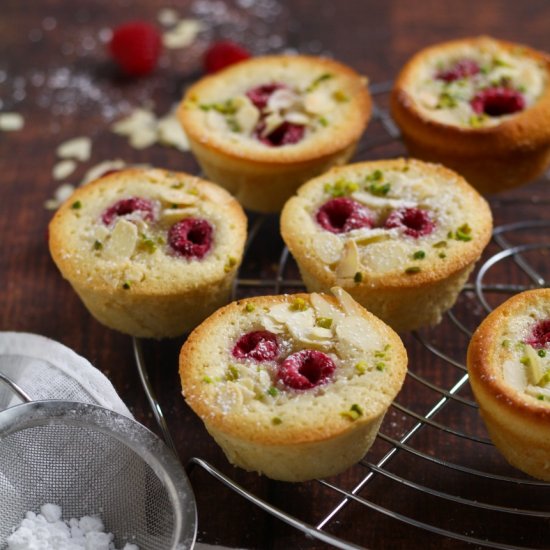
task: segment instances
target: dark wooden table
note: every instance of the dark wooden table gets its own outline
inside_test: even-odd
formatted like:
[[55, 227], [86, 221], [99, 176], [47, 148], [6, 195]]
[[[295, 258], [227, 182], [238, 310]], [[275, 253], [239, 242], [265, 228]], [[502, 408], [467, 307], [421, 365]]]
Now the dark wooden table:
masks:
[[[371, 83], [389, 83], [407, 58], [425, 45], [455, 37], [486, 34], [550, 50], [550, 4], [545, 0], [384, 1], [243, 0], [239, 2], [200, 0], [164, 3], [142, 0], [1, 0], [0, 7], [0, 110], [21, 112], [26, 122], [22, 131], [0, 133], [0, 236], [0, 330], [34, 332], [58, 340], [89, 360], [109, 377], [138, 420], [158, 432], [135, 368], [130, 338], [99, 325], [88, 313], [53, 265], [46, 244], [47, 225], [52, 213], [42, 206], [59, 184], [51, 178], [58, 143], [83, 134], [93, 138], [92, 159], [79, 165], [72, 180], [75, 184], [89, 167], [105, 159], [121, 158], [129, 163], [145, 163], [177, 170], [198, 172], [191, 154], [159, 146], [137, 151], [109, 129], [113, 121], [135, 108], [152, 101], [157, 115], [165, 114], [179, 98], [185, 86], [201, 75], [201, 54], [211, 41], [224, 36], [242, 41], [256, 54], [292, 49], [306, 53], [331, 55], [369, 76]], [[399, 514], [462, 536], [497, 541], [505, 545], [548, 548], [549, 487], [519, 483], [492, 482], [484, 476], [466, 475], [403, 450], [396, 453], [387, 468], [402, 481], [377, 473], [360, 495], [393, 514], [354, 502], [328, 522], [326, 530], [347, 541], [371, 548], [464, 548], [468, 542], [407, 524]], [[202, 457], [264, 500], [313, 525], [321, 521], [342, 499], [335, 491], [318, 482], [294, 485], [274, 482], [231, 467], [180, 396], [176, 359], [183, 339], [143, 343], [150, 376], [184, 464], [194, 457]], [[327, 546], [276, 520], [195, 467], [189, 473], [197, 497], [200, 542], [250, 548], [319, 548]], [[128, 19], [156, 20], [159, 9], [171, 5], [182, 15], [204, 19], [205, 28], [189, 48], [164, 53], [159, 69], [150, 77], [133, 80], [121, 78], [108, 60], [103, 44], [109, 28]], [[449, 462], [500, 475], [523, 477], [507, 466], [489, 446], [454, 438], [436, 427], [425, 426], [413, 439], [415, 448]], [[496, 224], [549, 219], [550, 194], [547, 178], [490, 200]], [[409, 378], [398, 402], [407, 409], [391, 409], [382, 432], [397, 440], [417, 423], [411, 411], [424, 419], [442, 396]], [[275, 217], [267, 217], [247, 256], [242, 278], [272, 280], [282, 246]], [[440, 361], [412, 335], [405, 336], [413, 371], [449, 391], [464, 373]], [[400, 143], [390, 138], [378, 120], [368, 129], [358, 158], [380, 158], [405, 153]], [[452, 402], [433, 418], [440, 424], [485, 437], [476, 409]], [[447, 320], [442, 326], [421, 336], [463, 364], [468, 337]], [[489, 504], [543, 510], [547, 519], [479, 509], [407, 486], [402, 479], [468, 500], [483, 500]], [[472, 292], [462, 297], [455, 311], [471, 331], [485, 314]], [[359, 466], [329, 482], [340, 488], [349, 490], [370, 471], [367, 466]], [[512, 242], [548, 241], [548, 227], [507, 234]], [[528, 285], [524, 275], [512, 267], [497, 268], [493, 281]], [[375, 463], [393, 446], [387, 439], [379, 439], [366, 461]], [[548, 277], [550, 263], [546, 247], [529, 259]], [[238, 292], [274, 292], [274, 286], [242, 288]], [[375, 99], [382, 109], [388, 104], [384, 86]], [[457, 393], [465, 399], [472, 399], [466, 383]], [[289, 261], [286, 278], [295, 278], [295, 267]], [[500, 248], [493, 242], [485, 258]], [[497, 293], [490, 298], [496, 302], [503, 298]]]

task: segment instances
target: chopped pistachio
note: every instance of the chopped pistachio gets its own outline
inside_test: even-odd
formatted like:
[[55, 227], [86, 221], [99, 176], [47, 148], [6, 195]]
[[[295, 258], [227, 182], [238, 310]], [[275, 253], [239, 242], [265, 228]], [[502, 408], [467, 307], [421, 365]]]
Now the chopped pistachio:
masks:
[[435, 248], [442, 248], [447, 247], [447, 241], [443, 240], [437, 242], [432, 245]]
[[325, 116], [320, 116], [318, 120], [321, 126], [326, 127], [330, 124], [329, 123]]
[[236, 366], [232, 364], [229, 364], [228, 367], [227, 371], [226, 378], [228, 381], [234, 381], [239, 379], [239, 372]]
[[131, 286], [129, 282], [127, 281], [125, 281], [122, 286], [122, 288], [126, 290], [130, 289], [130, 285]]
[[504, 339], [501, 344], [503, 348], [508, 348], [510, 344], [510, 340], [508, 339]]
[[333, 76], [333, 75], [329, 73], [324, 73], [312, 81], [310, 85], [307, 87], [305, 91], [309, 93], [310, 92], [314, 91], [321, 83], [334, 77]]
[[318, 326], [326, 329], [330, 329], [332, 325], [333, 320], [331, 318], [325, 317], [321, 317], [317, 319], [316, 324]]
[[455, 238], [458, 240], [465, 241], [470, 241], [472, 238], [471, 234], [472, 230], [470, 226], [466, 223], [464, 224], [458, 228], [455, 234]]
[[494, 59], [493, 57], [493, 62], [494, 66], [499, 67], [511, 67], [511, 65], [499, 57], [495, 57]]
[[452, 95], [447, 92], [444, 92], [440, 94], [439, 101], [438, 100], [437, 108], [453, 108], [457, 106], [457, 102], [456, 100]]
[[254, 311], [255, 309], [255, 308], [254, 304], [250, 303], [247, 303], [245, 307], [245, 311], [249, 313]]
[[206, 111], [213, 110], [218, 112], [224, 115], [230, 115], [235, 114], [237, 110], [237, 107], [231, 98], [226, 101], [224, 102], [219, 102], [208, 104], [200, 104], [199, 106], [201, 110]]
[[389, 183], [371, 183], [368, 187], [368, 191], [374, 195], [377, 196], [386, 196], [390, 190], [391, 188], [391, 184]]
[[237, 264], [237, 260], [233, 256], [229, 256], [226, 263], [224, 267], [224, 271], [227, 273], [228, 272]]
[[351, 410], [340, 413], [342, 417], [343, 416], [353, 421], [357, 420], [358, 418], [364, 414], [362, 408], [357, 404], [353, 404], [350, 408], [350, 409]]
[[290, 306], [290, 310], [295, 311], [304, 311], [309, 308], [308, 304], [305, 299], [301, 298], [302, 297], [298, 297], [293, 300], [293, 301]]
[[214, 381], [210, 376], [206, 375], [203, 377], [203, 381], [210, 384], [211, 383], [215, 382]]
[[347, 94], [346, 94], [341, 90], [335, 90], [332, 95], [333, 99], [338, 102], [341, 103], [349, 101], [349, 98]]
[[355, 369], [359, 375], [364, 375], [367, 369], [367, 365], [365, 361], [360, 361], [355, 365]]
[[82, 205], [82, 204], [80, 200], [76, 200], [78, 201], [73, 202], [71, 206], [72, 209], [81, 209]]
[[359, 189], [359, 185], [354, 182], [348, 181], [342, 178], [338, 180], [333, 184], [325, 183], [324, 190], [334, 198], [346, 196], [351, 194]]
[[543, 358], [546, 357], [546, 350], [542, 349], [539, 349], [537, 353], [539, 357]]
[[232, 117], [228, 117], [226, 120], [229, 127], [231, 131], [237, 133], [242, 131], [242, 129], [240, 125], [236, 119]]
[[366, 181], [377, 182], [382, 180], [383, 178], [383, 173], [381, 170], [377, 169], [374, 172], [366, 176]]
[[280, 425], [282, 423], [282, 419], [279, 417], [273, 417], [272, 420], [272, 424], [275, 425]]
[[183, 188], [184, 184], [181, 182], [177, 182], [179, 183], [172, 184], [170, 188], [179, 189]]
[[275, 397], [278, 395], [279, 391], [275, 387], [271, 386], [267, 391], [266, 393], [271, 396], [274, 397]]
[[141, 234], [141, 240], [140, 244], [145, 250], [151, 254], [157, 249], [157, 244], [150, 238], [146, 235], [145, 234]]
[[379, 371], [383, 371], [385, 369], [386, 365], [384, 362], [378, 362], [377, 364], [376, 362], [375, 368]]
[[537, 399], [539, 400], [543, 400], [545, 399], [543, 395], [539, 394], [538, 396], [537, 394]]
[[101, 250], [103, 248], [103, 244], [98, 240], [95, 240], [94, 244], [93, 245], [93, 249], [96, 250]]
[[421, 268], [418, 266], [412, 266], [405, 269], [405, 274], [410, 274], [408, 275], [420, 273], [419, 272], [421, 271]]
[[444, 252], [440, 252], [438, 255], [439, 258], [443, 259], [447, 257], [446, 253]]
[[468, 124], [473, 128], [478, 128], [482, 126], [485, 121], [487, 117], [485, 115], [481, 114], [476, 114], [471, 116], [470, 116], [468, 120]]
[[363, 276], [362, 272], [356, 272], [354, 276], [354, 282], [357, 283], [357, 284], [362, 282], [363, 280]]
[[425, 251], [421, 250], [417, 250], [413, 255], [413, 259], [424, 259], [426, 255]]

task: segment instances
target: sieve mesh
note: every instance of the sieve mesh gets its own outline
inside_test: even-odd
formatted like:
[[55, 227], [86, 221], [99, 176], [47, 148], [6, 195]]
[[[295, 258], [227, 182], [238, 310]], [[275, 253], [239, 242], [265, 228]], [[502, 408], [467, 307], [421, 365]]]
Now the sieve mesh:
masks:
[[[61, 505], [64, 519], [98, 514], [102, 517], [107, 531], [114, 533], [117, 549], [129, 542], [139, 545], [140, 550], [163, 550], [187, 547], [182, 535], [182, 517], [194, 511], [194, 500], [187, 493], [188, 486], [172, 485], [174, 472], [162, 466], [160, 441], [143, 427], [127, 418], [94, 406], [54, 401], [18, 405], [1, 413], [0, 430], [0, 548], [5, 548], [7, 538], [29, 510], [39, 512], [40, 506], [49, 502]], [[184, 526], [191, 531], [191, 547], [194, 536], [194, 524]], [[181, 509], [181, 502], [188, 498], [187, 512]], [[97, 410], [103, 414], [98, 424]]]

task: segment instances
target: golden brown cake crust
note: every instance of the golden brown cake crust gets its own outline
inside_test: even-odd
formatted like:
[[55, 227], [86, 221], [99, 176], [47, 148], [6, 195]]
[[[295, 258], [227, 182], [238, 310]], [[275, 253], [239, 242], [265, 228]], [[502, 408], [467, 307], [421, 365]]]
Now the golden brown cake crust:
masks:
[[[478, 37], [451, 41], [434, 45], [419, 52], [409, 61], [398, 75], [391, 96], [391, 113], [401, 130], [412, 155], [427, 160], [441, 162], [465, 175], [470, 183], [482, 191], [492, 193], [516, 186], [540, 175], [550, 160], [550, 56], [528, 47], [486, 37]], [[442, 123], [427, 116], [419, 109], [407, 90], [417, 66], [423, 63], [426, 58], [435, 54], [451, 54], [458, 47], [484, 42], [490, 40], [507, 52], [521, 48], [525, 55], [540, 63], [546, 73], [546, 85], [542, 94], [534, 104], [493, 126], [471, 128]]]
[[506, 381], [504, 377], [502, 360], [497, 359], [504, 344], [503, 335], [510, 324], [518, 316], [536, 310], [546, 319], [550, 318], [550, 289], [539, 289], [523, 292], [509, 299], [488, 315], [475, 332], [468, 348], [467, 361], [470, 384], [480, 407], [480, 411], [494, 443], [511, 464], [531, 475], [541, 479], [550, 480], [550, 406], [546, 399], [541, 400]]

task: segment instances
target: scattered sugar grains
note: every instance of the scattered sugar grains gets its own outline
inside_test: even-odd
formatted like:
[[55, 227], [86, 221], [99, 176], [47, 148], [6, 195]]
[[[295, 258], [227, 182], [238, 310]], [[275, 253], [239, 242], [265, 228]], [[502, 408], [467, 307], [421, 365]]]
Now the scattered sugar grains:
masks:
[[[39, 514], [29, 511], [21, 523], [7, 539], [7, 550], [116, 550], [113, 540], [115, 536], [111, 533], [106, 533], [103, 522], [99, 516], [85, 516], [79, 519], [62, 520], [62, 511], [60, 506], [48, 503], [42, 506]], [[120, 550], [139, 550], [138, 546], [127, 542]]]

